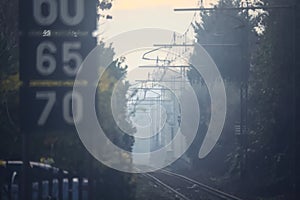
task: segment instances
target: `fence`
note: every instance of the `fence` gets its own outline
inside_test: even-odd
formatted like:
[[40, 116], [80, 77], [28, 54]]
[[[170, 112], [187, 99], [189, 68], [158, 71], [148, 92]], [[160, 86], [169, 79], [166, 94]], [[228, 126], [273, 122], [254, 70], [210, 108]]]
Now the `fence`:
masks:
[[[32, 200], [89, 200], [89, 182], [87, 178], [76, 176], [70, 174], [66, 171], [43, 164], [39, 163], [35, 163], [31, 162], [30, 181], [31, 187], [29, 187], [29, 195]], [[1, 180], [0, 185], [1, 187], [0, 200], [20, 200], [20, 186], [21, 170], [22, 162], [18, 161], [8, 161], [4, 164], [0, 165], [0, 178]]]

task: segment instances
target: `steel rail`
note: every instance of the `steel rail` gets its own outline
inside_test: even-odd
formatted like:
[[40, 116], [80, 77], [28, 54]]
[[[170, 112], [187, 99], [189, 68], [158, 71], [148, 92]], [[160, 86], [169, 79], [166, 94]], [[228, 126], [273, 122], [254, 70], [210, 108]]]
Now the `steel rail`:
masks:
[[171, 172], [167, 170], [162, 169], [161, 172], [166, 174], [168, 175], [175, 176], [179, 178], [183, 179], [194, 184], [198, 186], [202, 189], [208, 192], [213, 195], [215, 195], [221, 198], [228, 200], [243, 200], [240, 198], [235, 196], [224, 192], [207, 185], [204, 184], [190, 178], [183, 175], [172, 172]]
[[159, 184], [167, 189], [171, 191], [177, 195], [181, 198], [185, 200], [191, 200], [191, 199], [187, 197], [183, 194], [179, 192], [170, 186], [163, 182], [159, 179], [152, 175], [148, 173], [144, 174], [140, 174], [147, 178], [151, 178], [152, 179]]

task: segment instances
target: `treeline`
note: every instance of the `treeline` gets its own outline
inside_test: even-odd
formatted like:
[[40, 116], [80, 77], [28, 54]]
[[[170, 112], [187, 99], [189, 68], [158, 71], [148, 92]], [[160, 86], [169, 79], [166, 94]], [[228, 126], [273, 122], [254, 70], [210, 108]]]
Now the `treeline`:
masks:
[[[228, 101], [228, 111], [225, 126], [221, 138], [212, 153], [206, 158], [200, 161], [197, 157], [197, 146], [202, 140], [206, 131], [209, 115], [200, 124], [197, 140], [188, 153], [192, 159], [194, 168], [203, 170], [209, 178], [213, 177], [216, 183], [233, 192], [239, 194], [247, 199], [253, 199], [261, 197], [263, 199], [297, 199], [299, 182], [299, 148], [299, 108], [298, 104], [299, 100], [298, 79], [300, 70], [299, 65], [299, 41], [300, 31], [299, 1], [293, 0], [275, 0], [271, 1], [263, 0], [247, 5], [252, 6], [283, 6], [275, 9], [248, 11], [230, 11], [221, 9], [211, 12], [202, 12], [202, 22], [194, 24], [197, 40], [200, 44], [220, 44], [218, 47], [205, 47], [216, 63], [225, 81]], [[247, 129], [244, 136], [237, 134], [236, 127], [240, 122], [241, 115], [240, 94], [240, 88], [246, 81], [248, 85], [247, 120]], [[221, 0], [217, 6], [219, 8], [247, 6], [246, 1]], [[201, 77], [192, 70], [189, 73], [189, 77], [195, 88], [201, 86], [205, 87], [201, 81]], [[237, 47], [229, 47], [222, 44], [237, 44]], [[192, 58], [197, 60], [197, 49]], [[204, 105], [209, 106], [209, 101], [204, 101]]]

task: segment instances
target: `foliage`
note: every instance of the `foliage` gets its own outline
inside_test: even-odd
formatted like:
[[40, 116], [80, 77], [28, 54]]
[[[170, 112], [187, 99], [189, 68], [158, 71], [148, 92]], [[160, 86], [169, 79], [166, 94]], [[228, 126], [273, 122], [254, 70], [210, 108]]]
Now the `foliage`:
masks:
[[98, 7], [102, 10], [107, 10], [111, 9], [112, 5], [112, 1], [114, 0], [101, 0], [103, 1], [99, 1]]
[[[296, 34], [293, 26], [294, 16], [290, 10], [280, 9], [282, 10], [270, 10], [264, 21], [265, 27], [265, 32], [260, 38], [260, 43], [257, 52], [252, 61], [251, 74], [249, 82], [250, 86], [249, 95], [249, 129], [250, 133], [249, 137], [248, 162], [248, 168], [249, 176], [253, 181], [262, 180], [259, 185], [267, 195], [285, 194], [287, 198], [291, 198], [293, 185], [295, 184], [293, 167], [295, 158], [295, 128], [293, 131], [293, 121], [295, 117], [292, 113], [295, 112], [296, 107], [294, 103], [296, 96], [294, 89], [295, 83], [292, 78], [299, 70], [295, 68], [294, 58], [295, 54], [292, 49], [294, 44], [293, 35]], [[292, 4], [294, 1], [265, 1], [266, 4], [273, 5], [281, 5]]]
[[[216, 10], [211, 12], [205, 12], [200, 15], [202, 19], [200, 23], [196, 22], [194, 26], [196, 37], [198, 43], [204, 45], [205, 49], [213, 59], [220, 71], [225, 80], [239, 82], [241, 75], [241, 71], [243, 67], [243, 60], [244, 46], [243, 46], [246, 35], [246, 23], [242, 15], [237, 11]], [[223, 8], [232, 7], [236, 7], [238, 3], [228, 0], [219, 2], [218, 7]], [[191, 59], [197, 59], [197, 56], [195, 56]], [[197, 48], [194, 54], [197, 55]], [[195, 73], [189, 74], [191, 75]]]
[[[127, 105], [126, 93], [130, 86], [128, 82], [123, 82], [126, 74], [127, 66], [123, 66], [124, 64], [124, 59], [123, 57], [114, 61], [110, 65], [105, 71], [102, 76], [99, 83], [99, 88], [96, 99], [99, 104], [97, 108], [98, 112], [98, 117], [101, 125], [104, 131], [113, 143], [126, 150], [131, 151], [133, 146], [134, 138], [125, 133], [121, 130], [116, 122], [123, 122], [122, 127], [127, 129], [130, 132], [136, 132], [132, 125], [127, 118], [126, 111], [127, 108], [126, 103]], [[117, 112], [117, 116], [113, 116], [112, 105]], [[108, 134], [112, 132], [115, 134]]]
[[[198, 96], [201, 113], [203, 119], [200, 121], [198, 133], [196, 139], [190, 149], [189, 154], [197, 168], [200, 166], [210, 172], [220, 177], [226, 173], [226, 168], [231, 168], [231, 159], [227, 159], [227, 154], [235, 150], [239, 145], [234, 133], [235, 133], [234, 126], [239, 120], [240, 116], [239, 89], [244, 76], [242, 74], [248, 66], [246, 56], [248, 48], [246, 43], [248, 36], [247, 32], [251, 25], [246, 19], [245, 14], [235, 10], [221, 10], [223, 8], [239, 7], [240, 1], [234, 1], [226, 0], [221, 2], [217, 6], [220, 10], [201, 13], [202, 23], [195, 23], [194, 27], [198, 43], [204, 47], [216, 64], [224, 80], [227, 94], [227, 111], [225, 125], [221, 137], [213, 151], [205, 160], [199, 160], [198, 156], [199, 146], [202, 142], [208, 127], [210, 116], [210, 101], [202, 96], [209, 96], [206, 84], [203, 80], [200, 74], [197, 74], [196, 70], [192, 69], [188, 71], [188, 77], [194, 88]], [[195, 64], [202, 61], [198, 59], [199, 51], [196, 47], [191, 58]], [[235, 151], [230, 158], [239, 158]], [[235, 166], [237, 166], [241, 163], [236, 163]], [[216, 167], [211, 168], [212, 164]], [[203, 89], [196, 89], [198, 88], [205, 88]]]
[[17, 33], [18, 35], [17, 22], [17, 15], [15, 15], [15, 9], [17, 6], [18, 0], [4, 0], [0, 2], [0, 73], [0, 134], [1, 138], [0, 143], [0, 157], [4, 159], [20, 159], [21, 151], [21, 142], [18, 125], [19, 110], [18, 105], [18, 90], [20, 83], [18, 79], [18, 49], [17, 44], [18, 40]]
[[[99, 122], [108, 138], [116, 145], [125, 150], [132, 151], [134, 140], [134, 138], [125, 133], [121, 130], [116, 122], [122, 121], [124, 127], [134, 133], [135, 131], [130, 122], [126, 120], [127, 118], [126, 112], [127, 106], [126, 93], [130, 86], [128, 82], [123, 82], [125, 76], [127, 71], [127, 66], [123, 64], [125, 58], [121, 57], [111, 63], [109, 67], [104, 72], [99, 83], [99, 88], [96, 95], [97, 106]], [[110, 169], [105, 169], [104, 173], [102, 173], [103, 177], [103, 181], [102, 183], [104, 191], [109, 191], [104, 196], [108, 199], [132, 199], [134, 195], [134, 185], [132, 181], [132, 175], [123, 173]], [[117, 106], [118, 114], [117, 116], [113, 116], [111, 106]], [[127, 158], [128, 163], [132, 162], [130, 155], [118, 155]], [[112, 99], [113, 93], [117, 103], [112, 104], [113, 98]], [[116, 190], [117, 189], [118, 193], [112, 192], [112, 190]], [[114, 162], [112, 159], [110, 162]], [[115, 161], [119, 163], [119, 160]]]
[[[230, 141], [228, 133], [229, 129], [224, 129], [223, 133], [225, 137], [221, 144], [223, 150], [225, 141], [234, 147], [227, 155], [226, 161], [222, 159], [218, 163], [226, 162], [226, 171], [223, 176], [233, 185], [235, 185], [240, 193], [247, 197], [266, 196], [275, 198], [279, 196], [285, 199], [296, 199], [298, 191], [294, 188], [299, 184], [299, 179], [296, 175], [299, 164], [296, 152], [299, 148], [299, 139], [296, 135], [299, 125], [294, 122], [299, 118], [297, 101], [300, 93], [296, 90], [297, 80], [300, 70], [296, 67], [300, 62], [296, 56], [300, 48], [296, 45], [299, 40], [299, 23], [296, 23], [299, 18], [299, 2], [292, 0], [285, 1], [279, 0], [270, 1], [264, 0], [258, 4], [270, 6], [298, 4], [294, 16], [292, 8], [271, 9], [266, 12], [262, 12], [248, 18], [245, 12], [232, 11], [230, 14], [224, 11], [218, 11], [203, 14], [202, 23], [195, 24], [198, 43], [238, 43], [245, 44], [248, 40], [250, 45], [242, 45], [239, 51], [211, 48], [206, 48], [216, 63], [224, 78], [238, 88], [242, 77], [239, 67], [246, 65], [250, 61], [249, 77], [248, 81], [249, 85], [248, 116], [248, 134], [243, 138], [237, 138]], [[245, 41], [246, 32], [242, 32], [242, 26], [237, 28], [225, 37], [222, 36], [239, 21], [247, 24], [251, 33]], [[222, 0], [219, 6], [224, 6], [232, 7], [240, 5], [239, 1]], [[201, 82], [201, 78], [193, 71], [189, 71], [190, 82]], [[202, 167], [207, 165], [208, 159], [200, 161]], [[226, 120], [238, 119], [238, 115], [232, 118], [228, 115]], [[255, 29], [263, 32], [253, 35]], [[245, 165], [241, 165], [241, 160], [245, 160]], [[212, 154], [217, 157], [223, 154]], [[233, 108], [239, 106], [238, 101]], [[241, 176], [242, 171], [246, 172]]]

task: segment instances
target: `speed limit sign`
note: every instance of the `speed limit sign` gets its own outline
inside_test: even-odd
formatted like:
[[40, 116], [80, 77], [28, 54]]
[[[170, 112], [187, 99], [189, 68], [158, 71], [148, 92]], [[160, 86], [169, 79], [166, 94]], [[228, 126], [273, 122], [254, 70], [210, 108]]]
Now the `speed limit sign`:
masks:
[[[33, 81], [62, 82], [66, 81], [71, 82], [75, 79], [77, 72], [83, 61], [88, 54], [96, 45], [96, 38], [92, 37], [92, 32], [95, 31], [97, 22], [97, 5], [96, 0], [20, 0], [19, 3], [20, 18], [19, 22], [20, 32], [20, 80], [27, 84], [22, 85], [20, 98], [21, 104], [21, 120], [22, 128], [29, 132], [34, 130], [45, 129], [57, 130], [74, 127], [74, 121], [79, 121], [83, 111], [80, 109], [82, 102], [80, 98], [82, 94], [76, 94], [76, 99], [72, 91], [72, 84], [68, 87], [44, 85], [44, 87], [37, 85], [31, 88], [29, 83]], [[78, 104], [78, 108], [75, 113], [72, 112], [71, 105], [72, 94]]]

